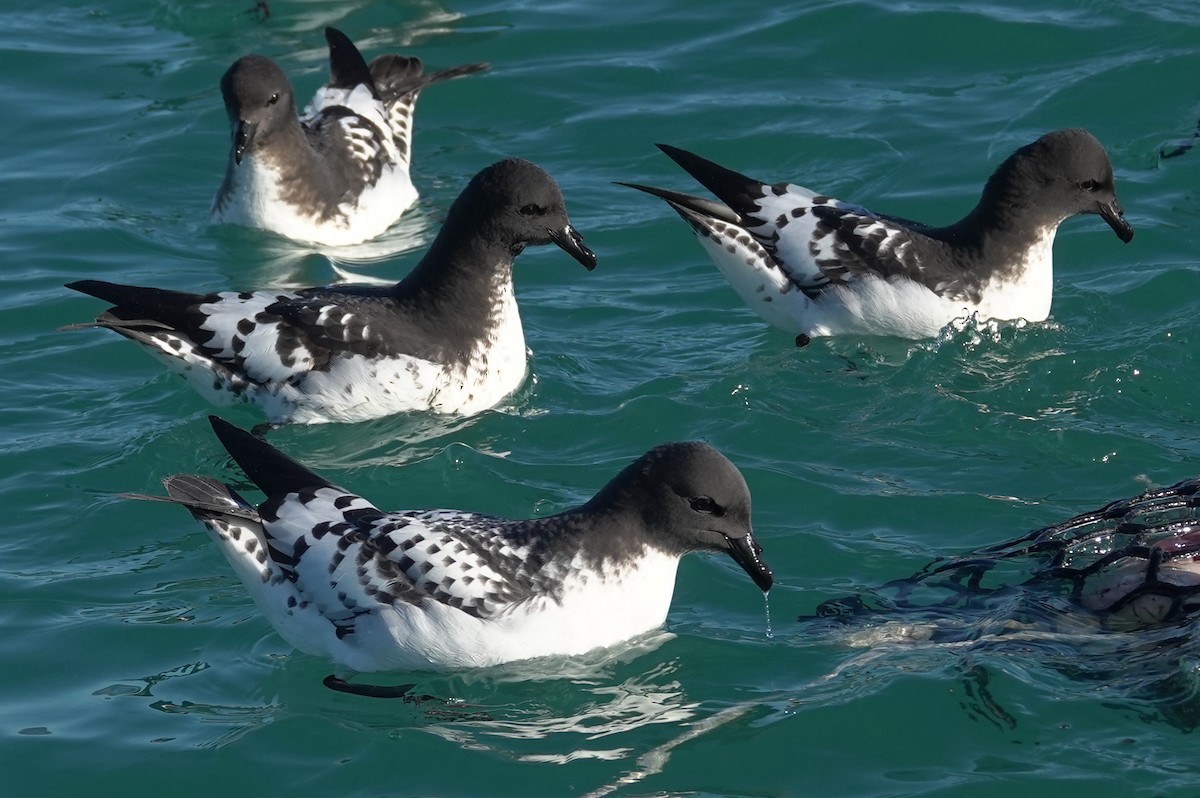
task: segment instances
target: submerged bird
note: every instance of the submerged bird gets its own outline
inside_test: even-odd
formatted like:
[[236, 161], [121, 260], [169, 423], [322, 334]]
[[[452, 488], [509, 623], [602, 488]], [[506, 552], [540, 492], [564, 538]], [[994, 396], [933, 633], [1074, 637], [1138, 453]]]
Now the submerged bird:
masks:
[[801, 347], [812, 337], [845, 334], [889, 335], [914, 339], [933, 336], [957, 319], [1044, 321], [1049, 315], [1052, 296], [1052, 245], [1059, 223], [1076, 214], [1099, 214], [1126, 244], [1134, 237], [1116, 196], [1110, 160], [1102, 145], [1085, 130], [1054, 131], [1017, 150], [989, 177], [977, 206], [958, 222], [941, 228], [875, 213], [789, 183], [769, 184], [743, 176], [684, 150], [660, 144], [661, 149], [722, 201], [716, 201], [638, 184], [621, 183], [664, 199], [687, 223], [741, 298], [767, 322], [795, 335]]
[[[1071, 607], [1108, 629], [1135, 629], [1181, 621], [1200, 611], [1200, 477], [1112, 503], [1010, 541], [946, 561], [935, 561], [914, 576], [889, 583], [880, 598], [881, 618], [891, 613], [936, 609], [946, 619], [960, 612], [987, 612], [990, 604], [1009, 610], [1021, 606], [1024, 618], [989, 618], [990, 626], [1002, 634], [1018, 634], [1034, 629], [1037, 615], [1064, 615], [1064, 608], [1053, 605], [1054, 597], [1064, 596]], [[824, 602], [817, 615], [828, 617], [875, 613], [859, 597]], [[958, 618], [953, 624], [934, 624], [921, 633], [921, 638], [946, 639], [965, 630], [975, 636], [980, 631]], [[1016, 574], [1016, 584], [1006, 582], [1009, 574]]]
[[512, 282], [513, 259], [528, 245], [556, 244], [590, 270], [597, 260], [569, 222], [560, 189], [547, 173], [528, 161], [508, 158], [479, 172], [454, 202], [436, 239], [412, 272], [395, 286], [338, 286], [292, 291], [229, 292], [198, 294], [85, 280], [66, 286], [114, 304], [93, 322], [72, 327], [106, 327], [144, 346], [210, 400], [219, 404], [250, 402], [263, 408], [271, 422], [358, 421], [412, 410], [468, 415], [493, 407], [521, 384], [526, 373], [526, 346]]
[[617, 643], [660, 626], [668, 613], [679, 557], [694, 551], [725, 552], [766, 592], [773, 577], [752, 534], [750, 495], [741, 473], [717, 451], [704, 443], [671, 443], [654, 448], [621, 471], [586, 504], [559, 514], [530, 520], [511, 520], [455, 510], [382, 512], [357, 495], [337, 487], [254, 436], [215, 417], [209, 417], [218, 438], [249, 478], [267, 495], [256, 508], [227, 486], [206, 476], [178, 475], [164, 479], [169, 497], [131, 496], [180, 504], [205, 525], [272, 626], [294, 647], [356, 672], [477, 667], [542, 656], [578, 654]]
[[413, 114], [420, 91], [430, 84], [488, 69], [488, 63], [469, 64], [425, 75], [421, 59], [391, 54], [378, 57], [368, 65], [351, 40], [334, 28], [325, 28], [330, 54], [331, 81], [317, 91], [311, 103], [299, 117], [290, 81], [277, 64], [265, 56], [251, 55], [238, 59], [221, 78], [221, 90], [233, 137], [224, 180], [213, 201], [212, 221], [262, 228], [292, 239], [333, 246], [357, 243], [382, 234], [418, 197], [410, 177]]
[[1004, 707], [1002, 696], [988, 692], [989, 674], [1001, 673], [1061, 702], [1079, 701], [1123, 708], [1147, 723], [1157, 718], [1186, 731], [1200, 726], [1196, 686], [1196, 664], [1200, 641], [1196, 622], [1200, 612], [1200, 479], [1192, 479], [1115, 502], [1006, 542], [950, 559], [937, 559], [915, 574], [854, 595], [827, 600], [818, 607], [815, 617], [801, 616], [803, 639], [854, 650], [816, 683], [825, 691], [834, 679], [858, 700], [866, 690], [881, 690], [894, 679], [922, 672], [944, 676], [956, 674], [963, 679], [963, 705], [976, 721], [985, 717], [1002, 728], [1015, 726], [1021, 707]]

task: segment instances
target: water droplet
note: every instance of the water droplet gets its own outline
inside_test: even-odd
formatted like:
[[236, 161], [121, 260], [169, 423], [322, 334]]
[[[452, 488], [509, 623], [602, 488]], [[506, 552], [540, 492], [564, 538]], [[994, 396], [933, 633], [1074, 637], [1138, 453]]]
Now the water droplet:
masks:
[[763, 592], [766, 620], [766, 639], [773, 639], [773, 632], [771, 622], [769, 599], [769, 591]]

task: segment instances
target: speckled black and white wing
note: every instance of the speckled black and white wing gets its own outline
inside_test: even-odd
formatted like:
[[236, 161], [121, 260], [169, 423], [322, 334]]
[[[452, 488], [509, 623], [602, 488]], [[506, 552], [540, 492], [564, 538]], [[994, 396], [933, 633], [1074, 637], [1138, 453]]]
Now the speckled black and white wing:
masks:
[[317, 289], [299, 293], [270, 291], [193, 294], [94, 281], [78, 281], [68, 286], [115, 304], [108, 312], [108, 325], [123, 333], [140, 326], [144, 338], [156, 338], [163, 355], [174, 356], [186, 349], [241, 376], [249, 383], [265, 386], [293, 382], [312, 370], [326, 369], [334, 354], [390, 354], [400, 346], [398, 331], [385, 329], [378, 316], [387, 312], [388, 298], [343, 294]]
[[945, 287], [927, 283], [913, 245], [913, 231], [855, 205], [815, 193], [795, 184], [759, 185], [753, 209], [742, 213], [746, 229], [774, 259], [793, 282], [812, 298], [817, 298], [824, 289], [868, 276], [889, 279], [897, 277], [921, 282], [939, 295]]
[[333, 28], [327, 28], [325, 33], [330, 53], [330, 82], [317, 90], [312, 100], [300, 115], [300, 122], [312, 147], [338, 173], [351, 179], [347, 202], [355, 205], [366, 186], [373, 186], [403, 163], [402, 172], [410, 190], [407, 174], [407, 158], [402, 159], [393, 140], [388, 109], [377, 88], [371, 72], [358, 49], [344, 34]]
[[305, 490], [266, 502], [260, 509], [272, 559], [295, 586], [301, 601], [311, 603], [338, 628], [339, 638], [353, 632], [360, 616], [386, 609], [415, 610], [430, 602], [458, 610], [475, 618], [488, 619], [530, 596], [536, 583], [539, 562], [526, 545], [518, 545], [504, 534], [512, 522], [456, 511], [383, 513], [364, 499], [332, 486]]
[[790, 183], [767, 184], [742, 175], [689, 152], [661, 144], [660, 148], [729, 207], [739, 223], [769, 254], [794, 283], [811, 298], [818, 298], [823, 290], [864, 277], [908, 279], [925, 285], [936, 293], [942, 292], [926, 278], [914, 241], [923, 225], [878, 215], [862, 208]]
[[900, 226], [851, 205], [825, 197], [815, 197], [803, 187], [751, 184], [737, 196], [743, 211], [703, 198], [642, 185], [625, 184], [666, 200], [688, 224], [717, 267], [745, 303], [770, 325], [799, 334], [824, 335], [850, 331], [917, 336], [932, 335], [961, 312], [919, 280], [893, 278], [924, 274], [917, 259], [910, 256], [911, 234]]
[[371, 88], [361, 84], [351, 89], [344, 89], [328, 86], [319, 89], [310, 104], [301, 115], [300, 121], [314, 150], [324, 156], [331, 169], [336, 169], [350, 180], [345, 202], [358, 203], [358, 198], [367, 187], [375, 184], [402, 162], [389, 132], [390, 128], [386, 111], [380, 101], [374, 97]]
[[[370, 71], [357, 47], [342, 32], [327, 27], [326, 34], [330, 55], [330, 82], [318, 89], [310, 103], [300, 115], [300, 122], [314, 151], [325, 160], [329, 168], [349, 181], [345, 199], [349, 208], [359, 204], [363, 191], [383, 179], [390, 178], [402, 161], [391, 136], [388, 110], [377, 90]], [[413, 194], [409, 204], [415, 199], [404, 160], [403, 181]]]
[[272, 421], [306, 421], [349, 420], [429, 407], [443, 380], [442, 347], [417, 327], [408, 316], [396, 312], [394, 299], [366, 288], [357, 294], [317, 288], [302, 292], [222, 292], [204, 295], [92, 281], [79, 281], [69, 286], [115, 304], [95, 322], [139, 342], [217, 405], [250, 400], [260, 405]]
[[620, 183], [664, 199], [689, 226], [718, 269], [745, 303], [771, 325], [800, 332], [804, 325], [800, 320], [811, 314], [813, 298], [804, 286], [783, 269], [779, 260], [742, 226], [742, 220], [724, 205], [698, 197], [639, 184]]
[[368, 67], [354, 43], [334, 28], [325, 29], [330, 50], [331, 82], [320, 88], [299, 118], [313, 149], [325, 159], [334, 173], [351, 178], [343, 212], [348, 216], [372, 213], [370, 201], [388, 205], [385, 211], [395, 214], [411, 205], [418, 197], [409, 172], [412, 153], [413, 116], [420, 91], [430, 84], [488, 69], [485, 63], [468, 64], [425, 75], [420, 58], [390, 54], [375, 58]]

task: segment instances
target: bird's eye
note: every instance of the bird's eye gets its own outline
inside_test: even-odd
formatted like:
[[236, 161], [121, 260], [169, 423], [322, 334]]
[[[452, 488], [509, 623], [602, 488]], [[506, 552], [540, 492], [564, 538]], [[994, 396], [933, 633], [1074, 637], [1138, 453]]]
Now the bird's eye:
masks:
[[542, 209], [537, 205], [533, 203], [529, 203], [519, 208], [519, 213], [524, 216], [532, 216], [542, 213]]
[[1086, 180], [1079, 184], [1080, 188], [1089, 192], [1094, 192], [1100, 188], [1100, 184], [1094, 180]]
[[272, 94], [267, 103], [268, 106], [276, 104], [279, 100], [281, 96], [277, 93]]
[[692, 497], [689, 501], [691, 508], [695, 511], [704, 514], [719, 516], [723, 514], [721, 507], [711, 498], [707, 496]]

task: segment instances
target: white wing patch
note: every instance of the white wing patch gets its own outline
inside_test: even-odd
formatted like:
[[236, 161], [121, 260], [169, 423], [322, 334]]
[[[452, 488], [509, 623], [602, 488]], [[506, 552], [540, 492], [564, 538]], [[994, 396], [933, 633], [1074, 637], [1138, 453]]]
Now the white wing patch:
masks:
[[284, 382], [308, 371], [316, 365], [314, 354], [294, 340], [289, 342], [286, 355], [280, 353], [281, 323], [265, 311], [278, 301], [304, 301], [297, 294], [259, 291], [248, 295], [226, 292], [218, 293], [219, 301], [198, 305], [198, 311], [206, 316], [199, 329], [213, 334], [211, 340], [201, 343], [218, 360], [233, 364], [253, 381], [260, 383]]
[[391, 127], [388, 113], [382, 102], [374, 97], [369, 87], [360, 83], [351, 89], [335, 88], [327, 85], [318, 89], [310, 103], [301, 115], [301, 124], [313, 124], [330, 108], [345, 108], [355, 116], [341, 116], [339, 120], [348, 135], [357, 140], [358, 145], [376, 152], [383, 150], [389, 163], [399, 162], [399, 156], [389, 134]]

